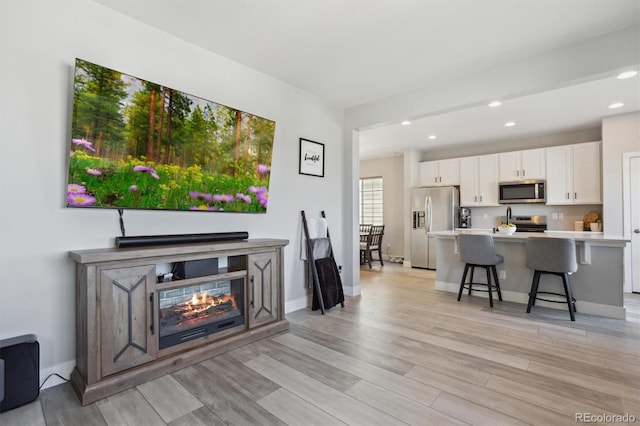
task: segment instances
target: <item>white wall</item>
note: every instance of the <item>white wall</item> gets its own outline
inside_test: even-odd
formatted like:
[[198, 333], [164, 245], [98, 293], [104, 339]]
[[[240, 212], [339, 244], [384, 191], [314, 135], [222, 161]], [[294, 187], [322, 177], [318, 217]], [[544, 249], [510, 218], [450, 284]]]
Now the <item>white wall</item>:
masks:
[[391, 257], [397, 256], [404, 257], [404, 187], [403, 156], [395, 156], [391, 157], [360, 162], [360, 178], [373, 177], [383, 177], [383, 219], [385, 226], [385, 231], [383, 239], [383, 253], [386, 259], [387, 251], [387, 247], [390, 245], [388, 253]]
[[[602, 124], [603, 146], [603, 214], [606, 232], [618, 235], [624, 235], [623, 210], [623, 154], [640, 151], [640, 112], [604, 117]], [[627, 246], [625, 250], [625, 291], [632, 292], [631, 273], [631, 267], [635, 268], [634, 274], [640, 273], [640, 265], [631, 265], [631, 249]], [[639, 188], [631, 188], [636, 192]], [[626, 236], [630, 235], [628, 229]]]
[[603, 143], [602, 147], [603, 157], [603, 200], [604, 208], [603, 213], [606, 232], [617, 235], [623, 235], [623, 206], [622, 183], [623, 153], [640, 151], [640, 112], [604, 117], [602, 124]]
[[[113, 237], [120, 235], [117, 212], [112, 210], [65, 209], [66, 160], [69, 150], [74, 59], [77, 57], [277, 121], [268, 213], [263, 215], [186, 212], [126, 211], [124, 217], [128, 235], [145, 235], [235, 231], [247, 231], [251, 238], [268, 237], [290, 239], [285, 252], [285, 290], [286, 310], [306, 307], [309, 291], [303, 286], [303, 266], [299, 258], [300, 209], [315, 217], [324, 209], [327, 213], [337, 259], [340, 264], [343, 254], [342, 196], [343, 166], [342, 145], [343, 111], [307, 93], [158, 31], [90, 1], [82, 0], [27, 0], [4, 2], [0, 16], [0, 53], [3, 59], [0, 71], [0, 130], [0, 222], [3, 228], [0, 243], [0, 339], [28, 333], [35, 333], [40, 341], [42, 374], [56, 372], [67, 377], [75, 363], [75, 267], [66, 254], [71, 250], [114, 246]], [[298, 175], [298, 140], [301, 136], [326, 144], [325, 178]]]

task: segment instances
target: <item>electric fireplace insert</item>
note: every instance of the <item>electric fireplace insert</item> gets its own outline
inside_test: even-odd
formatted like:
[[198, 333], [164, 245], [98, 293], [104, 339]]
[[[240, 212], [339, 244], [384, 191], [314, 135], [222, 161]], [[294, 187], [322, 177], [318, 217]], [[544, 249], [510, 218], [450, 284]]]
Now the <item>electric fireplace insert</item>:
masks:
[[[158, 292], [159, 316], [159, 349], [165, 348], [244, 324], [244, 278], [235, 278], [237, 279], [206, 281], [194, 284], [178, 286]], [[177, 285], [181, 281], [176, 281]]]

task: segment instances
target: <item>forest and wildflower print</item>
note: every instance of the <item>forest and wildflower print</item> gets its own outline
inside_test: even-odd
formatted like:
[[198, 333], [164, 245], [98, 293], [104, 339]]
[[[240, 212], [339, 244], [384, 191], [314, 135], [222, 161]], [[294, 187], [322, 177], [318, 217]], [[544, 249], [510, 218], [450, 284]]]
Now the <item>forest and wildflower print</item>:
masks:
[[73, 207], [103, 207], [264, 213], [268, 204], [268, 193], [275, 122], [121, 73], [77, 58], [75, 73], [72, 133], [66, 204]]

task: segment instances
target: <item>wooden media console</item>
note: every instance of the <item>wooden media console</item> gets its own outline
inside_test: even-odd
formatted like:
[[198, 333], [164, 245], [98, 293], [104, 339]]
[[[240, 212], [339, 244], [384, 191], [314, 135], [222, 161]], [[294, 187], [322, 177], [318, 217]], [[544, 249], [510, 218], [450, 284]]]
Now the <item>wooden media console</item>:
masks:
[[[71, 382], [83, 405], [93, 402], [162, 375], [172, 372], [243, 345], [288, 329], [288, 322], [284, 316], [283, 250], [289, 241], [278, 239], [255, 239], [223, 242], [135, 248], [113, 248], [72, 251], [69, 256], [76, 262], [76, 366], [71, 376]], [[184, 270], [189, 262], [203, 272], [193, 274], [186, 278], [172, 275], [171, 271]]]

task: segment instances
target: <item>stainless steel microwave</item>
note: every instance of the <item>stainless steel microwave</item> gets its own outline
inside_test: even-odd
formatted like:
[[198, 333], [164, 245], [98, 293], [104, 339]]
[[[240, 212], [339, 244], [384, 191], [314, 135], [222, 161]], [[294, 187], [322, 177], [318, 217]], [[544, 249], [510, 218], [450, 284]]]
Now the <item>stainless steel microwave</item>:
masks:
[[525, 180], [527, 181], [507, 182], [503, 182], [499, 183], [499, 203], [504, 204], [527, 203], [546, 203], [545, 180]]

